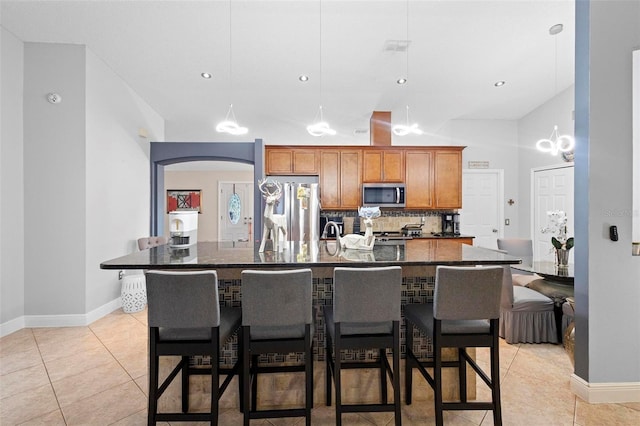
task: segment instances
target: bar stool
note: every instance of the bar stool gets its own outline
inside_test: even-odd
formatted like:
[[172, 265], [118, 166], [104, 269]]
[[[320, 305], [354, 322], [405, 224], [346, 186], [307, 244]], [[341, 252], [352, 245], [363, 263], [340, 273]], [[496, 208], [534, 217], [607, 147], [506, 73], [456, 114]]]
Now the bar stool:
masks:
[[[242, 349], [243, 357], [242, 372], [243, 400], [241, 405], [244, 409], [244, 425], [248, 426], [251, 419], [257, 419], [281, 417], [305, 417], [307, 426], [311, 425], [311, 412], [313, 405], [313, 362], [312, 345], [313, 325], [312, 302], [312, 273], [310, 269], [278, 271], [248, 270], [242, 271]], [[305, 408], [257, 410], [257, 389], [258, 373], [305, 372]], [[277, 366], [258, 366], [259, 354], [276, 353], [285, 354], [293, 352], [304, 353], [304, 363], [299, 365]]]
[[[333, 306], [324, 306], [324, 313], [326, 332], [326, 405], [331, 406], [331, 390], [332, 378], [335, 384], [336, 425], [341, 425], [342, 413], [367, 412], [394, 412], [396, 425], [401, 425], [400, 375], [400, 342], [401, 298], [401, 269], [398, 265], [391, 267], [357, 268], [334, 268], [334, 281]], [[343, 404], [341, 389], [341, 370], [351, 368], [380, 368], [381, 404]], [[377, 349], [379, 353], [379, 361], [344, 362], [341, 358], [342, 351], [351, 349]], [[393, 386], [393, 404], [387, 403], [387, 374]], [[386, 349], [391, 349], [393, 356], [393, 369], [389, 364], [386, 353]]]
[[[416, 367], [434, 390], [434, 399], [437, 425], [443, 425], [443, 410], [493, 410], [493, 425], [502, 425], [500, 398], [499, 355], [498, 340], [501, 292], [504, 271], [502, 267], [452, 267], [438, 266], [436, 270], [435, 292], [433, 304], [410, 304], [405, 306], [406, 334], [405, 385], [406, 404], [411, 404], [412, 392], [412, 371]], [[467, 362], [492, 391], [492, 402], [468, 402], [467, 395], [466, 366]], [[442, 368], [458, 367], [460, 402], [443, 402], [442, 389]], [[420, 361], [413, 352], [413, 336], [414, 328], [432, 338], [434, 357], [432, 361]], [[467, 347], [490, 347], [491, 378], [489, 378], [466, 352]], [[454, 361], [442, 361], [442, 351], [444, 347], [458, 348], [458, 359]], [[433, 377], [428, 373], [426, 368], [433, 368]]]
[[[158, 421], [207, 421], [214, 425], [218, 425], [218, 401], [239, 369], [239, 361], [230, 369], [218, 368], [220, 349], [241, 327], [241, 309], [219, 306], [217, 273], [214, 271], [183, 272], [147, 271], [146, 276], [148, 304], [149, 348], [149, 377], [148, 424], [153, 425]], [[189, 376], [194, 374], [210, 374], [212, 379], [211, 402], [211, 410], [207, 413], [189, 413]], [[157, 413], [157, 401], [180, 372], [182, 381], [182, 413]], [[181, 356], [180, 362], [159, 386], [159, 365], [161, 356]], [[194, 355], [211, 356], [211, 369], [189, 367], [189, 357]], [[219, 385], [219, 374], [227, 375], [222, 385]]]

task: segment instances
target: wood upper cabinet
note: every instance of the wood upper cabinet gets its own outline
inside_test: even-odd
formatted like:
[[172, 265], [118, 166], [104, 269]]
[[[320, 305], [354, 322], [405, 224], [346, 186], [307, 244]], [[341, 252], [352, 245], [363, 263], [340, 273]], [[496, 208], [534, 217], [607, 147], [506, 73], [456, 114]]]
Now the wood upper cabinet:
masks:
[[460, 149], [453, 149], [449, 150], [436, 150], [434, 154], [434, 188], [435, 208], [454, 209], [462, 208], [462, 153]]
[[323, 209], [354, 209], [361, 205], [361, 184], [362, 162], [362, 150], [356, 149], [322, 149], [320, 152], [320, 192], [321, 204]]
[[286, 147], [281, 147], [267, 146], [265, 149], [265, 174], [270, 175], [319, 175], [319, 158], [317, 149], [313, 149]]
[[457, 209], [462, 208], [462, 147], [453, 147], [449, 149], [435, 149], [431, 148], [417, 149], [407, 149], [405, 153], [406, 171], [405, 175], [406, 193], [406, 208], [415, 209]]
[[319, 175], [322, 208], [340, 210], [355, 209], [361, 205], [361, 190], [363, 182], [404, 182], [406, 186], [406, 209], [458, 209], [462, 207], [462, 146], [438, 147], [378, 147], [374, 146], [358, 147], [307, 146], [303, 147], [289, 146], [265, 146], [265, 174], [270, 175]]
[[406, 208], [411, 208], [415, 209], [422, 208], [427, 209], [434, 208], [433, 189], [433, 171], [432, 167], [433, 161], [433, 152], [425, 150], [409, 150], [405, 151], [406, 171], [405, 177], [406, 193], [405, 199], [406, 203]]
[[403, 150], [397, 150], [379, 149], [363, 149], [363, 182], [403, 182], [405, 179], [405, 173], [404, 160], [405, 154]]

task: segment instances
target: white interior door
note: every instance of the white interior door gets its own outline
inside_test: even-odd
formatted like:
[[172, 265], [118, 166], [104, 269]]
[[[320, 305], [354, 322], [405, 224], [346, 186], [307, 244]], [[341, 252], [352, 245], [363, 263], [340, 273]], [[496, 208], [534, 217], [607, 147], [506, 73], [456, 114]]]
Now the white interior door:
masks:
[[462, 209], [460, 210], [461, 234], [475, 236], [474, 246], [497, 249], [497, 239], [504, 234], [503, 187], [503, 170], [485, 169], [478, 170], [470, 169], [464, 169], [463, 174]]
[[219, 212], [218, 241], [250, 241], [254, 232], [253, 227], [253, 182], [219, 182]]
[[[573, 162], [571, 164], [532, 169], [532, 204], [533, 208], [532, 223], [532, 235], [534, 250], [534, 260], [543, 260], [554, 261], [554, 256], [551, 243], [551, 234], [541, 232], [548, 224], [547, 211], [562, 210], [567, 214], [567, 236], [574, 236], [574, 171]], [[573, 264], [573, 250], [571, 250], [569, 262]]]

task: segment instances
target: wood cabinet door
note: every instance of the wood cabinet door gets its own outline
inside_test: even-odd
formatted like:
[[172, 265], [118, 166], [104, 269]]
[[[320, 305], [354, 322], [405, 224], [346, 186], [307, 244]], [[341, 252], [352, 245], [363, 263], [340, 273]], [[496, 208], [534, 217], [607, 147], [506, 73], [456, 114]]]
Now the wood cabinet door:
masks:
[[385, 150], [383, 153], [383, 182], [403, 182], [405, 177], [404, 160], [404, 152], [400, 150]]
[[363, 155], [363, 182], [381, 182], [383, 173], [383, 158], [381, 150], [364, 150]]
[[462, 208], [462, 163], [461, 159], [462, 155], [461, 151], [436, 151], [434, 159], [434, 183], [435, 207], [440, 208], [455, 209]]
[[361, 188], [362, 158], [362, 150], [341, 150], [340, 157], [340, 208], [358, 208], [362, 203]]
[[322, 150], [320, 153], [320, 199], [322, 209], [335, 209], [340, 207], [340, 152], [336, 150], [337, 151]]
[[365, 149], [363, 152], [363, 164], [362, 169], [363, 177], [362, 182], [403, 182], [405, 177], [404, 162], [404, 152], [400, 150], [374, 149]]
[[270, 175], [316, 175], [319, 173], [318, 166], [318, 151], [315, 149], [309, 149], [270, 147], [265, 148], [265, 174]]
[[319, 173], [318, 166], [317, 154], [317, 150], [311, 149], [293, 149], [293, 173], [297, 175], [315, 175]]
[[265, 174], [269, 175], [288, 174], [292, 174], [293, 170], [293, 151], [290, 149], [267, 149], [265, 151], [266, 160], [265, 163]]
[[405, 175], [406, 193], [405, 198], [406, 204], [406, 208], [434, 208], [433, 195], [433, 174], [432, 170], [433, 152], [424, 150], [407, 150], [405, 157], [406, 171]]

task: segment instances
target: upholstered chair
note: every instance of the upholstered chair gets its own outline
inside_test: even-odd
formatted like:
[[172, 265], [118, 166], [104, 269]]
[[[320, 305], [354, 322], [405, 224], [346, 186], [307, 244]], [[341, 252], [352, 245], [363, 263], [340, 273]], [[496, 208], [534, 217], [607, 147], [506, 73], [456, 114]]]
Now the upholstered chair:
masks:
[[168, 240], [166, 236], [152, 236], [150, 237], [142, 237], [137, 240], [139, 250], [144, 250], [161, 245], [167, 244]]
[[[324, 306], [326, 366], [326, 406], [331, 405], [332, 393], [332, 380], [335, 386], [336, 425], [342, 425], [342, 413], [378, 412], [385, 411], [393, 412], [396, 426], [401, 425], [400, 377], [400, 332], [401, 310], [401, 269], [398, 265], [389, 267], [353, 268], [338, 267], [334, 269], [334, 283], [333, 306]], [[342, 400], [342, 391], [341, 370], [352, 368], [378, 368], [380, 375], [381, 402], [377, 404], [344, 404]], [[377, 350], [377, 360], [348, 361], [343, 359], [343, 351], [355, 349], [370, 349]], [[389, 403], [387, 397], [387, 376], [393, 387], [393, 403]], [[391, 350], [393, 367], [388, 364], [387, 350]]]
[[[148, 424], [152, 425], [159, 421], [168, 422], [201, 421], [214, 425], [218, 424], [218, 401], [234, 376], [239, 370], [239, 361], [231, 368], [219, 368], [221, 348], [241, 329], [241, 312], [240, 308], [220, 307], [219, 302], [217, 273], [213, 271], [180, 272], [158, 271], [147, 271], [146, 278], [148, 302], [149, 356]], [[210, 412], [189, 412], [189, 376], [198, 374], [211, 376]], [[158, 400], [177, 376], [181, 380], [182, 398], [182, 412], [158, 413]], [[160, 357], [179, 357], [180, 361], [166, 377], [163, 382], [159, 382]], [[196, 368], [190, 365], [190, 356], [209, 356], [211, 360], [211, 368]], [[220, 374], [227, 375], [221, 386], [219, 379]]]
[[[282, 271], [246, 270], [242, 272], [242, 344], [241, 351], [243, 355], [242, 373], [244, 421], [245, 426], [250, 425], [250, 419], [259, 419], [285, 417], [305, 417], [306, 426], [311, 426], [311, 412], [313, 405], [313, 360], [312, 347], [313, 325], [312, 296], [312, 276], [311, 269], [300, 269]], [[275, 407], [258, 409], [258, 375], [263, 373], [304, 372], [304, 408], [283, 407]], [[299, 353], [303, 355], [302, 361], [294, 365], [259, 365], [259, 356], [263, 354], [288, 354]], [[300, 393], [300, 389], [290, 389], [292, 394]], [[271, 389], [262, 389], [267, 395]]]
[[541, 293], [530, 288], [513, 284], [510, 266], [503, 266], [504, 272], [501, 302], [500, 323], [500, 336], [504, 338], [507, 343], [558, 343], [557, 328], [554, 310], [554, 301]]
[[[531, 239], [511, 238], [498, 238], [497, 243], [498, 249], [504, 251], [509, 255], [521, 258], [524, 265], [532, 265], [533, 259], [533, 245]], [[512, 273], [513, 285], [527, 286], [531, 281], [542, 278], [536, 274], [519, 271], [515, 274]]]
[[[405, 306], [406, 337], [405, 384], [405, 396], [407, 404], [412, 403], [412, 379], [413, 369], [417, 369], [433, 389], [436, 418], [436, 425], [443, 425], [443, 411], [448, 410], [493, 410], [493, 425], [502, 425], [500, 394], [499, 351], [498, 329], [503, 275], [503, 267], [455, 267], [437, 266], [435, 288], [433, 303], [421, 304], [409, 304]], [[467, 365], [471, 366], [476, 373], [491, 390], [491, 402], [468, 401], [467, 392]], [[452, 367], [458, 369], [459, 401], [443, 401], [442, 378], [442, 368]], [[421, 360], [413, 352], [413, 334], [416, 329], [433, 340], [433, 359]], [[488, 347], [490, 351], [490, 375], [486, 374], [468, 354], [465, 348]], [[442, 356], [442, 348], [457, 348], [457, 361], [443, 361]], [[429, 373], [428, 368], [433, 368], [433, 374]]]

